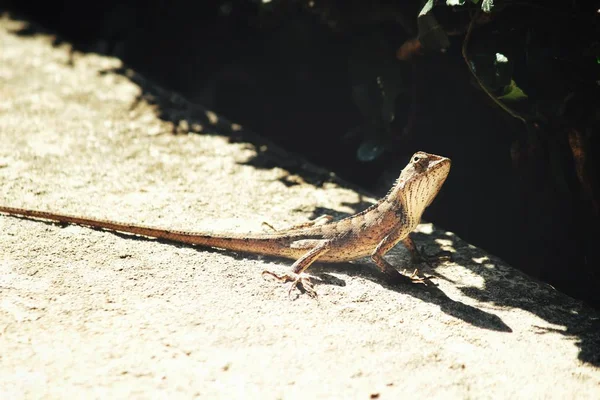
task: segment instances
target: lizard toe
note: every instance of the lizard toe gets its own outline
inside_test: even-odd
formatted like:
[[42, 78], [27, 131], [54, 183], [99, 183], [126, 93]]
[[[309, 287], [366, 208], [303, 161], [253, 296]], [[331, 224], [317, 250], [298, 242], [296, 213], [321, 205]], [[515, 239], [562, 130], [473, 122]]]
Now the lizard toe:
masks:
[[316, 291], [314, 290], [313, 285], [310, 279], [307, 275], [303, 274], [299, 274], [292, 272], [288, 272], [284, 274], [279, 275], [271, 271], [266, 270], [262, 272], [263, 276], [265, 275], [269, 275], [284, 283], [291, 282], [288, 291], [288, 296], [291, 297], [292, 291], [296, 288], [302, 290], [310, 296], [314, 298], [317, 297]]
[[395, 269], [385, 270], [389, 283], [394, 285], [411, 283], [422, 284], [426, 285], [431, 282], [429, 277], [422, 276], [424, 277], [419, 276], [419, 272], [416, 268], [410, 275], [405, 270], [401, 273]]
[[299, 274], [296, 279], [292, 283], [288, 291], [288, 296], [291, 296], [291, 293], [295, 287], [302, 290], [312, 298], [316, 298], [317, 294], [309, 277], [303, 274]]
[[290, 272], [283, 274], [277, 274], [274, 272], [267, 270], [265, 270], [261, 272], [263, 276], [268, 275], [273, 277], [282, 282], [284, 282], [295, 281], [297, 277], [297, 274], [289, 273]]

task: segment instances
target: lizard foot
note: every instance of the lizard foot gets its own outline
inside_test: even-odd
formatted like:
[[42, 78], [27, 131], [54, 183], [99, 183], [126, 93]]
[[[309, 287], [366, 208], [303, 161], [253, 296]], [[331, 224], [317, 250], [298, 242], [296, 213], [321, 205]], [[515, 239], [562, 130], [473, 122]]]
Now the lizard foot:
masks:
[[292, 291], [297, 287], [302, 289], [311, 297], [316, 298], [317, 294], [313, 287], [313, 285], [308, 276], [304, 274], [299, 274], [292, 272], [288, 272], [284, 274], [279, 275], [271, 271], [266, 270], [262, 272], [262, 275], [269, 275], [274, 277], [278, 280], [282, 282], [292, 282], [288, 290], [288, 296], [291, 296]]
[[427, 284], [432, 283], [430, 277], [422, 276], [424, 277], [419, 276], [419, 272], [417, 268], [411, 273], [413, 274], [408, 274], [406, 270], [400, 272], [393, 268], [384, 270], [388, 278], [388, 282], [394, 285], [401, 284], [411, 283], [427, 285]]
[[423, 277], [419, 276], [419, 272], [416, 268], [410, 275], [408, 275], [406, 270], [404, 270], [402, 274], [409, 279], [413, 283], [418, 283], [427, 285], [427, 283], [431, 283], [430, 277], [424, 276]]

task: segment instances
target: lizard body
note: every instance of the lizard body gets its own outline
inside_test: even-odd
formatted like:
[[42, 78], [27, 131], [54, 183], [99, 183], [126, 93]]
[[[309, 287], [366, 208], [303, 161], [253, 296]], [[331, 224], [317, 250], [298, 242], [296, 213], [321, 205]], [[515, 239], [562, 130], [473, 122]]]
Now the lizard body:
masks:
[[434, 199], [448, 175], [451, 163], [448, 158], [422, 152], [416, 152], [387, 195], [365, 210], [335, 222], [328, 216], [291, 228], [271, 233], [252, 233], [246, 234], [179, 231], [126, 223], [42, 211], [0, 206], [0, 213], [81, 225], [202, 246], [258, 254], [282, 257], [296, 260], [289, 273], [280, 276], [268, 271], [264, 272], [284, 281], [293, 281], [291, 289], [301, 283], [310, 294], [314, 294], [309, 281], [302, 273], [315, 261], [324, 262], [343, 262], [370, 256], [380, 269], [393, 281], [409, 280], [423, 282], [421, 278], [407, 277], [401, 274], [382, 257], [400, 241], [410, 250], [414, 258], [418, 256], [417, 250], [409, 235], [419, 223], [424, 210]]

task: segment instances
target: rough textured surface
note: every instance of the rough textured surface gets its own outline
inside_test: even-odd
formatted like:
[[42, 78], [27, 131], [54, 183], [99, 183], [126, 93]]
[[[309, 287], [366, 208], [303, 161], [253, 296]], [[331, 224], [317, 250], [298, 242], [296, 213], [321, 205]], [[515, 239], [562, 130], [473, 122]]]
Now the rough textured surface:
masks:
[[[290, 302], [284, 286], [260, 276], [265, 267], [284, 270], [289, 262], [199, 249], [83, 228], [1, 216], [0, 221], [0, 398], [131, 397], [278, 398], [396, 398], [400, 396], [450, 398], [598, 398], [600, 394], [600, 314], [541, 283], [532, 280], [449, 233], [424, 224], [415, 238], [430, 254], [447, 249], [453, 258], [426, 272], [437, 276], [438, 287], [388, 287], [373, 265], [368, 262], [310, 269], [323, 283], [315, 286], [321, 298], [318, 302], [304, 296]], [[119, 60], [91, 55], [70, 54], [67, 46], [52, 48], [50, 37], [20, 38], [11, 32], [22, 25], [6, 18], [0, 20], [0, 198], [3, 204], [187, 229], [259, 230], [264, 219], [278, 226], [301, 222], [322, 212], [352, 213], [362, 206], [363, 195], [327, 182], [318, 188], [305, 183], [306, 175], [293, 175], [282, 169], [251, 166], [261, 150], [246, 143], [231, 143], [221, 135], [172, 135], [173, 126], [157, 117], [157, 110], [141, 97], [140, 88], [125, 77], [109, 72], [121, 67]], [[409, 268], [407, 251], [397, 247], [388, 258], [395, 264]]]

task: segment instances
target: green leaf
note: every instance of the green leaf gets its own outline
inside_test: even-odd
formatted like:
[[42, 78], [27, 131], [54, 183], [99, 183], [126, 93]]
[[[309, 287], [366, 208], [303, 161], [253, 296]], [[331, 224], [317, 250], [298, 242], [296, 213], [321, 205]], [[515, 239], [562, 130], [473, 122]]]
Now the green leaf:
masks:
[[466, 0], [446, 0], [446, 5], [449, 6], [460, 6], [464, 5], [465, 1]]
[[501, 101], [510, 103], [519, 102], [527, 99], [528, 97], [517, 85], [512, 79], [509, 85], [505, 86], [503, 95], [496, 97]]
[[419, 17], [421, 17], [429, 13], [433, 7], [433, 0], [427, 0], [427, 1], [424, 5], [419, 14]]
[[491, 13], [492, 11], [493, 6], [494, 8], [493, 0], [483, 0], [481, 6], [482, 11], [486, 13]]

